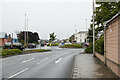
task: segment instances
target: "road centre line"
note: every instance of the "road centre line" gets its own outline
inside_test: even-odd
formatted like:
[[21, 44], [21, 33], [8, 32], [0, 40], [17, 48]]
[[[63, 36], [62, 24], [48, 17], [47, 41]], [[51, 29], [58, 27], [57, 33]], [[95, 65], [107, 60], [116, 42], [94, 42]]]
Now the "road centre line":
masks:
[[25, 60], [20, 63], [24, 63], [32, 60], [35, 58], [30, 58], [32, 59]]
[[49, 58], [46, 58], [41, 61], [36, 64], [39, 64], [47, 60]]
[[23, 70], [7, 78], [12, 78], [24, 72], [30, 68], [27, 68]]

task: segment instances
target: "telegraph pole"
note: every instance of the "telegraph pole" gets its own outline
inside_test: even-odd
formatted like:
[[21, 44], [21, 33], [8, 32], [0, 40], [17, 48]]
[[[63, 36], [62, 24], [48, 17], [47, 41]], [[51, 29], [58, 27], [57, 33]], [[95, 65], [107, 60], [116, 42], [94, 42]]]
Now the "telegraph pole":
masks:
[[29, 19], [27, 19], [27, 46], [28, 44], [28, 29], [29, 23], [28, 25]]
[[77, 29], [75, 24], [75, 39], [77, 42], [76, 36], [77, 38]]
[[85, 19], [86, 21], [86, 33], [87, 31], [87, 19]]
[[86, 29], [85, 40], [85, 44], [87, 41], [87, 35], [86, 37], [87, 33], [87, 19], [85, 19], [86, 21]]
[[25, 36], [24, 40], [24, 44], [26, 47], [26, 17], [27, 15], [25, 13], [25, 29], [24, 38]]
[[95, 17], [94, 12], [94, 8], [95, 10], [94, 4], [94, 0], [93, 1], [93, 56], [95, 56], [95, 24], [94, 17], [95, 19], [94, 15]]

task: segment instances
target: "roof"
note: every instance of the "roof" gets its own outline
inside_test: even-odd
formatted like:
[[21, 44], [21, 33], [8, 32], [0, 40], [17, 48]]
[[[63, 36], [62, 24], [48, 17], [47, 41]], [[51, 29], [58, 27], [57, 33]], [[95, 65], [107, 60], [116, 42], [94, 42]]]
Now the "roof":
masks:
[[7, 38], [7, 33], [3, 32], [0, 32], [0, 38]]
[[89, 31], [80, 31], [77, 33], [87, 33]]
[[105, 26], [115, 19], [120, 16], [120, 12], [119, 12], [109, 20], [105, 22], [104, 21], [104, 26]]

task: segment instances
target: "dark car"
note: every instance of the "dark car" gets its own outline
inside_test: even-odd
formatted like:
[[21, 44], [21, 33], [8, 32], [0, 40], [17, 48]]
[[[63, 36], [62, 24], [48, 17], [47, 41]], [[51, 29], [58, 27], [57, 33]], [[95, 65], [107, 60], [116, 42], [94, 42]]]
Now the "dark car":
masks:
[[33, 43], [29, 43], [28, 46], [28, 48], [36, 48], [36, 45]]
[[45, 44], [43, 43], [41, 43], [41, 46], [45, 46]]
[[4, 48], [7, 49], [17, 49], [24, 50], [24, 48], [22, 44], [20, 43], [14, 43], [12, 44], [11, 42], [7, 42], [7, 44], [6, 42]]

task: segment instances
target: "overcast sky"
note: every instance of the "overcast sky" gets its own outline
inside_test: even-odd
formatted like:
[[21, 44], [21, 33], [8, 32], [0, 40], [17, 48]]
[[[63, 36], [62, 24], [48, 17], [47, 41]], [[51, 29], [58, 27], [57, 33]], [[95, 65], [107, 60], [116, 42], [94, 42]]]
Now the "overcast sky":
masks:
[[[88, 0], [83, 1], [77, 0], [38, 0], [40, 1], [36, 0], [9, 0], [9, 3], [8, 0], [3, 0], [2, 5], [2, 25], [2, 31], [0, 28], [0, 31], [10, 33], [14, 33], [14, 37], [16, 37], [16, 33], [24, 30], [25, 28], [25, 12], [27, 15], [28, 20], [29, 18], [29, 26], [28, 30], [39, 33], [40, 38], [47, 39], [49, 38], [49, 33], [54, 32], [56, 33], [58, 39], [68, 38], [71, 35], [75, 33], [75, 29], [77, 29], [77, 31], [85, 31], [86, 29], [86, 18], [87, 20], [87, 27], [89, 27], [90, 22], [92, 14], [92, 2], [88, 2]], [[76, 28], [75, 26], [76, 24]]]

